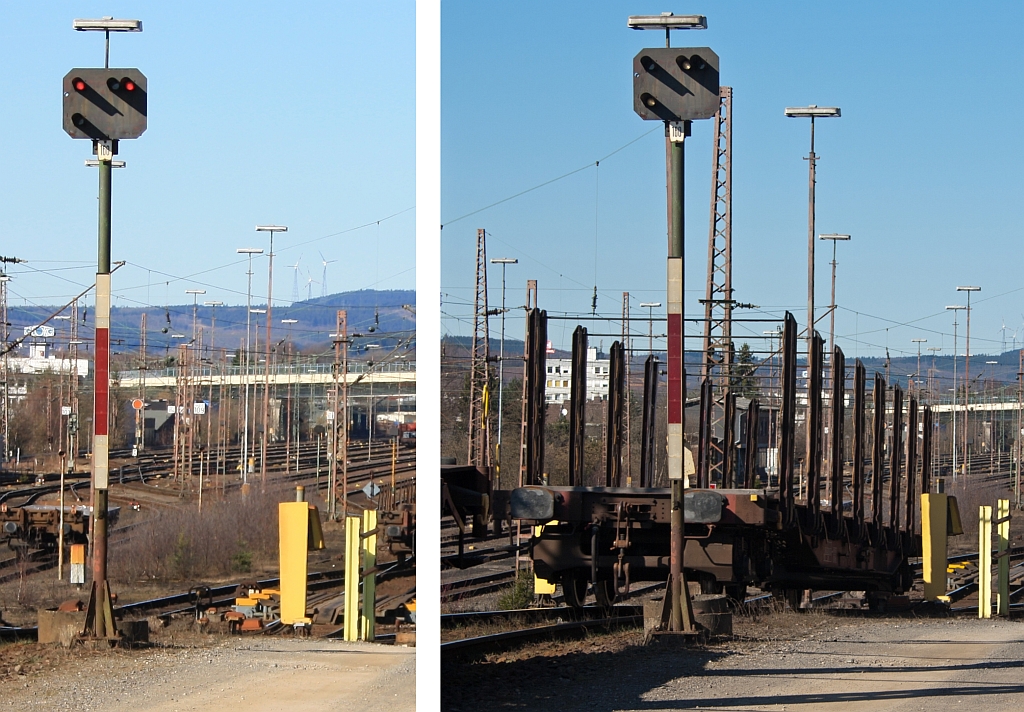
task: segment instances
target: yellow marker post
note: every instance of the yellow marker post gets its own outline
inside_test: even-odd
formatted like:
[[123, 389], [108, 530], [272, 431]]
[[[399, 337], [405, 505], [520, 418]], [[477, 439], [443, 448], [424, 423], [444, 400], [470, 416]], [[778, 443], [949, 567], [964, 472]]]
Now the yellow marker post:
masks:
[[363, 584], [363, 597], [361, 623], [361, 639], [370, 643], [375, 640], [375, 573], [365, 573], [371, 571], [376, 567], [376, 553], [377, 537], [375, 533], [377, 526], [377, 510], [366, 510], [363, 514], [363, 529], [369, 535], [362, 538]]
[[[555, 585], [547, 580], [539, 577], [534, 573], [534, 596], [547, 595], [554, 595], [555, 591]], [[538, 538], [543, 534], [543, 525], [538, 525], [533, 528], [534, 536]], [[556, 524], [557, 522], [553, 521], [548, 524]]]
[[947, 495], [943, 493], [921, 493], [922, 538], [922, 557], [925, 600], [934, 601], [945, 595], [947, 587], [948, 562], [947, 553]]
[[357, 516], [347, 516], [346, 521], [345, 583], [344, 622], [344, 640], [351, 642], [358, 640], [359, 626], [358, 616], [359, 586], [360, 539], [361, 519]]
[[992, 531], [992, 506], [979, 506], [979, 543], [978, 612], [979, 618], [986, 619], [991, 618], [992, 575], [991, 577], [992, 555], [991, 541]]
[[291, 625], [297, 622], [304, 622], [306, 609], [307, 559], [307, 539], [309, 508], [306, 502], [284, 502], [279, 504], [280, 581], [281, 591], [281, 622], [286, 625]]
[[279, 538], [281, 621], [284, 625], [308, 625], [311, 621], [306, 615], [307, 571], [307, 557], [309, 549], [323, 549], [324, 545], [320, 520], [317, 508], [305, 502], [303, 488], [297, 488], [297, 501], [279, 503]]
[[997, 503], [997, 508], [998, 566], [997, 599], [997, 615], [1004, 616], [1009, 616], [1009, 564], [1010, 512], [1008, 499], [999, 499]]

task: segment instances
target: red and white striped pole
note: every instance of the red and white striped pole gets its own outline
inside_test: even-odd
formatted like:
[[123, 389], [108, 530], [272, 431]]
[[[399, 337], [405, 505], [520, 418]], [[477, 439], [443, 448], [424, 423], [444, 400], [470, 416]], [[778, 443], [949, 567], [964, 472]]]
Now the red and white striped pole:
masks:
[[93, 586], [85, 627], [86, 634], [101, 638], [112, 638], [116, 636], [107, 577], [107, 543], [109, 468], [108, 464], [110, 305], [111, 298], [110, 255], [111, 231], [111, 190], [112, 160], [116, 150], [116, 142], [96, 141], [94, 145], [98, 160], [99, 188], [98, 268], [96, 277], [94, 394], [92, 475], [93, 505], [91, 532], [93, 547]]
[[684, 140], [689, 131], [689, 122], [667, 123], [667, 156], [669, 232], [667, 265], [668, 345], [667, 450], [668, 474], [671, 486], [670, 591], [672, 598], [669, 631], [690, 632], [694, 630], [692, 609], [683, 569], [684, 547], [684, 516], [685, 462], [684, 439], [686, 383], [685, 379], [683, 299], [684, 291]]

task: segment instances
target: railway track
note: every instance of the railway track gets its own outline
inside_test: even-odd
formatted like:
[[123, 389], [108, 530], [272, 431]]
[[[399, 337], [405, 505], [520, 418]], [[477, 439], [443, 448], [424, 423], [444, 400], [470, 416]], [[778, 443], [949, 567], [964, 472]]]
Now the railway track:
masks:
[[[115, 618], [121, 619], [127, 616], [131, 618], [148, 617], [167, 618], [196, 612], [197, 605], [204, 610], [209, 607], [226, 608], [232, 606], [240, 587], [248, 585], [245, 581], [209, 587], [201, 594], [194, 588], [187, 591], [114, 607]], [[307, 606], [312, 609], [325, 601], [338, 598], [337, 588], [344, 589], [344, 571], [311, 572], [307, 576], [307, 591], [314, 594], [307, 597]], [[401, 562], [384, 562], [376, 575], [378, 584], [414, 572], [416, 567], [414, 557]], [[0, 641], [23, 640], [33, 640], [37, 638], [37, 627], [22, 627], [0, 626]], [[378, 610], [392, 604], [396, 605], [415, 595], [415, 587], [403, 594], [379, 597], [375, 603]], [[260, 588], [274, 588], [280, 585], [280, 578], [271, 578], [256, 581], [255, 585]], [[269, 625], [266, 632], [270, 633], [279, 632], [280, 626]]]

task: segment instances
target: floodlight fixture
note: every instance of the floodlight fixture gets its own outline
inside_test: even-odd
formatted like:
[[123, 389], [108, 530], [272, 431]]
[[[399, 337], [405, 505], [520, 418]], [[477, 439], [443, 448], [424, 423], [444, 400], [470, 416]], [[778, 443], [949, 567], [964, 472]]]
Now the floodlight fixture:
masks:
[[967, 308], [966, 306], [962, 305], [948, 305], [944, 308], [947, 310], [963, 310]]
[[235, 253], [244, 254], [263, 254], [263, 248], [238, 248]]
[[925, 338], [916, 338], [911, 340], [912, 343], [926, 343], [928, 340]]
[[838, 107], [820, 107], [816, 105], [810, 105], [806, 107], [788, 107], [784, 109], [785, 116], [796, 118], [832, 118], [841, 116], [841, 109]]
[[264, 314], [266, 313], [266, 309], [251, 308], [248, 312], [255, 314]]
[[489, 263], [496, 264], [518, 264], [518, 258], [492, 258]]
[[256, 231], [273, 232], [288, 232], [288, 226], [269, 225], [256, 225]]
[[298, 323], [298, 319], [283, 319], [282, 318], [281, 323], [286, 324], [293, 324]]
[[204, 306], [210, 306], [214, 307], [218, 306], [222, 306], [225, 304], [221, 301], [204, 301]]
[[972, 292], [977, 291], [981, 291], [981, 286], [958, 286], [956, 291]]
[[707, 18], [703, 15], [675, 15], [670, 12], [657, 15], [645, 15], [629, 16], [628, 21], [628, 27], [635, 30], [702, 30], [707, 29]]
[[172, 333], [171, 338], [180, 339], [185, 338], [185, 334], [173, 334]]
[[[113, 160], [108, 162], [112, 168], [122, 168], [126, 167], [126, 162], [122, 160]], [[100, 165], [100, 161], [93, 159], [86, 159], [84, 162], [85, 166], [90, 167], [97, 167]]]
[[845, 241], [849, 241], [852, 237], [848, 234], [837, 234], [833, 233], [831, 234], [820, 234], [819, 237], [820, 240]]
[[654, 308], [661, 307], [663, 303], [657, 302], [647, 302], [641, 303], [639, 305], [640, 308]]
[[193, 295], [205, 294], [207, 290], [185, 290], [186, 295], [187, 294], [195, 294]]
[[112, 17], [104, 17], [100, 19], [77, 19], [73, 20], [73, 29], [77, 31], [131, 32], [139, 32], [143, 31], [142, 21], [137, 19], [115, 19]]

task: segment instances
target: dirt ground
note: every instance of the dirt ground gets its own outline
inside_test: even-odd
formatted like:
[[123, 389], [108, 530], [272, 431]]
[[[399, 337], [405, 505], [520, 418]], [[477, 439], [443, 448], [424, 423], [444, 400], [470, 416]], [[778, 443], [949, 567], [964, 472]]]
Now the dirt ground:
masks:
[[178, 640], [136, 650], [94, 650], [78, 647], [69, 650], [27, 642], [0, 646], [0, 709], [33, 711], [128, 710], [135, 712], [183, 712], [195, 710], [245, 710], [251, 712], [350, 710], [357, 712], [412, 712], [415, 708], [415, 648], [311, 639], [202, 636], [178, 636]]
[[642, 634], [636, 630], [591, 635], [584, 640], [538, 644], [473, 662], [442, 660], [442, 709], [452, 712], [469, 712], [485, 706], [500, 709], [551, 709], [593, 712], [711, 709], [718, 710], [782, 710], [961, 711], [966, 704], [993, 710], [1016, 710], [1024, 706], [1024, 685], [1019, 678], [1024, 662], [1024, 620], [984, 620], [968, 617], [917, 618], [912, 616], [885, 618], [866, 614], [782, 613], [735, 619], [733, 638], [704, 645], [642, 644]]

